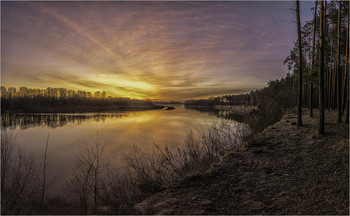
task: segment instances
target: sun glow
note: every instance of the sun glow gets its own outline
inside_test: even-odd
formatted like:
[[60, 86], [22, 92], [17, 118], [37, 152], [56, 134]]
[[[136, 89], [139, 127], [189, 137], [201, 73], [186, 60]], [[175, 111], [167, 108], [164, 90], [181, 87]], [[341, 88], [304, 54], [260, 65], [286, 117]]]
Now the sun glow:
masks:
[[[147, 98], [151, 99], [155, 96], [156, 96], [158, 91], [157, 86], [154, 85], [146, 82], [131, 78], [132, 77], [123, 77], [123, 75], [110, 75], [101, 74], [97, 75], [92, 75], [89, 79], [94, 80], [104, 84], [104, 85], [109, 86], [109, 94], [113, 96], [117, 96], [128, 97], [138, 99], [147, 99]], [[150, 97], [150, 96], [154, 96], [151, 98]]]

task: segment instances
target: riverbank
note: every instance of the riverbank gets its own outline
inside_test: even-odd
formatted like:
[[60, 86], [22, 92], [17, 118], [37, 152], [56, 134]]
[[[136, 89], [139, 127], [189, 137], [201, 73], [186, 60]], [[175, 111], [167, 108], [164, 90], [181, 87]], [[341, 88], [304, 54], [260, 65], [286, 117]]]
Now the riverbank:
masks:
[[[326, 112], [325, 135], [318, 135], [317, 129], [318, 117], [309, 118], [306, 113], [303, 117], [303, 127], [296, 127], [296, 115], [292, 114], [285, 115], [282, 120], [268, 127], [246, 146], [226, 154], [219, 163], [214, 164], [207, 172], [192, 176], [174, 183], [161, 192], [136, 205], [134, 210], [139, 214], [348, 214], [349, 210], [349, 125], [336, 122], [336, 112]], [[317, 111], [314, 116], [318, 116]]]

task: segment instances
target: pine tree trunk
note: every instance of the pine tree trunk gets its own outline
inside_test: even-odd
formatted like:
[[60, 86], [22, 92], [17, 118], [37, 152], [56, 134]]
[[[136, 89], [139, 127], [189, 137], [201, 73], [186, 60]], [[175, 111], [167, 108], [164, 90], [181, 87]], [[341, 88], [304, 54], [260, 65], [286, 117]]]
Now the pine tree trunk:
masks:
[[298, 73], [299, 77], [298, 84], [298, 94], [297, 109], [298, 121], [297, 125], [300, 126], [302, 126], [302, 53], [301, 36], [300, 17], [299, 4], [299, 0], [296, 0], [296, 10], [297, 22], [298, 40]]
[[334, 70], [334, 62], [333, 51], [333, 47], [331, 43], [330, 61], [329, 74], [330, 74], [329, 81], [330, 85], [329, 96], [329, 106], [330, 104], [329, 112], [331, 108], [332, 109], [334, 110], [334, 85], [335, 87], [334, 79], [335, 81], [334, 75], [335, 77]]
[[327, 85], [327, 99], [326, 101], [328, 112], [330, 112], [331, 104], [330, 105], [331, 97], [331, 72], [330, 67], [326, 66], [326, 71], [327, 77], [326, 81]]
[[347, 40], [346, 55], [346, 59], [345, 72], [347, 76], [346, 80], [346, 84], [345, 93], [347, 95], [346, 100], [345, 99], [347, 105], [346, 106], [347, 113], [346, 114], [346, 118], [345, 122], [348, 123], [349, 123], [349, 79], [349, 60], [349, 39], [350, 21], [350, 14], [348, 14], [348, 25]]
[[[333, 59], [333, 71], [332, 69], [333, 75], [333, 87], [332, 91], [333, 97], [332, 106], [332, 110], [335, 110], [336, 109], [337, 97], [337, 82], [336, 82], [337, 80], [336, 59], [337, 58], [333, 57], [334, 61]], [[335, 56], [335, 53], [334, 54]]]
[[[332, 68], [327, 66], [330, 59], [328, 61], [328, 57], [327, 55], [328, 51], [328, 47], [326, 46], [323, 47], [324, 51], [324, 66], [325, 64], [324, 72], [326, 75], [328, 79], [325, 79], [324, 83], [328, 83], [328, 92], [326, 88], [325, 91], [326, 93], [327, 91], [327, 101], [325, 96], [324, 98], [324, 102], [325, 106], [327, 103], [328, 111], [330, 111], [331, 106], [332, 102], [331, 97], [332, 99], [332, 78], [331, 80], [332, 74]], [[327, 27], [327, 19], [326, 15], [327, 7], [327, 1], [325, 1], [324, 4], [324, 8], [322, 12], [323, 14], [324, 19], [323, 22], [323, 36], [324, 34], [323, 44], [327, 44]], [[329, 53], [332, 53], [332, 45], [331, 48], [331, 52]]]
[[315, 60], [315, 43], [316, 27], [316, 23], [317, 5], [317, 0], [315, 2], [315, 4], [313, 26], [313, 35], [312, 52], [312, 62], [311, 71], [310, 88], [310, 105], [309, 103], [310, 114], [309, 112], [310, 117], [313, 117], [313, 75], [315, 63], [314, 58]]
[[338, 123], [342, 122], [341, 113], [341, 76], [340, 55], [340, 37], [341, 19], [341, 1], [339, 1], [338, 17], [338, 21], [337, 38], [337, 98], [338, 118]]
[[[349, 123], [349, 101], [347, 100], [348, 101], [347, 106], [347, 110], [346, 119], [346, 123]], [[348, 89], [349, 91], [349, 87], [348, 85]]]
[[[348, 83], [349, 75], [349, 69], [348, 65], [349, 61], [348, 62], [349, 56], [349, 14], [348, 17], [348, 26], [347, 30], [346, 45], [345, 61], [344, 70], [344, 77], [343, 90], [344, 88], [343, 97], [342, 114], [343, 114], [346, 107], [346, 103], [348, 103], [348, 90], [349, 81]], [[348, 122], [348, 119], [345, 120]]]
[[321, 0], [320, 9], [320, 52], [319, 50], [320, 55], [320, 59], [319, 76], [319, 134], [323, 134], [325, 133], [324, 128], [324, 55], [323, 51], [324, 41], [323, 42], [324, 38], [323, 32], [324, 28], [323, 22], [324, 24], [324, 17], [323, 13], [324, 7], [323, 8], [324, 2], [325, 1]]

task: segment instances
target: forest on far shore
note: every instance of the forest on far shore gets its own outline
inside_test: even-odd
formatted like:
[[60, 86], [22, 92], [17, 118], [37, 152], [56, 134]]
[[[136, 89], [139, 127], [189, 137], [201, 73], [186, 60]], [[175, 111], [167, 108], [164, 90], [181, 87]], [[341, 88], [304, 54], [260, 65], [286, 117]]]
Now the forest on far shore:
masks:
[[115, 98], [107, 95], [105, 91], [97, 91], [93, 93], [84, 91], [80, 91], [68, 90], [64, 88], [53, 88], [49, 87], [45, 89], [36, 89], [24, 87], [20, 87], [18, 91], [13, 87], [6, 88], [5, 86], [1, 86], [1, 112], [36, 112], [34, 113], [42, 112], [98, 112], [128, 110], [142, 110], [147, 109], [164, 108], [161, 106], [156, 106], [150, 101], [139, 100], [127, 98]]

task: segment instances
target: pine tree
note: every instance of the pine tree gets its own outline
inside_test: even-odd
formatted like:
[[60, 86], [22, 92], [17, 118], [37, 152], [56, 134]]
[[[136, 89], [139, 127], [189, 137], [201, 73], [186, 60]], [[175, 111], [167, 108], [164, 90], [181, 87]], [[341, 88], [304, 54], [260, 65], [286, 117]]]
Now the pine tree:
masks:
[[324, 8], [324, 2], [325, 1], [321, 0], [320, 5], [320, 27], [319, 50], [320, 55], [319, 56], [320, 60], [319, 73], [319, 134], [323, 134], [325, 133], [324, 128], [324, 49], [323, 51], [324, 43], [324, 16], [323, 12]]
[[298, 71], [299, 75], [298, 86], [298, 94], [297, 109], [298, 121], [297, 125], [300, 126], [302, 126], [302, 84], [302, 53], [301, 34], [300, 19], [299, 0], [296, 0], [296, 10], [297, 22], [298, 40]]

